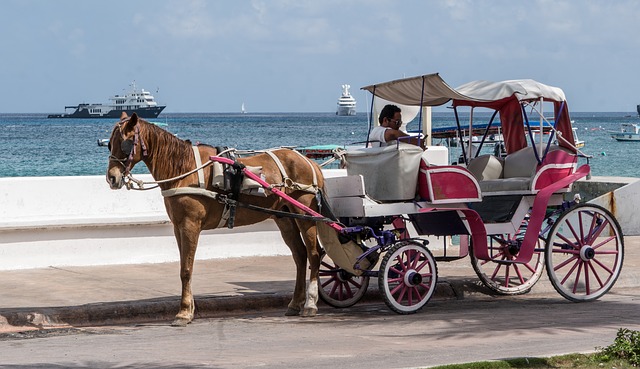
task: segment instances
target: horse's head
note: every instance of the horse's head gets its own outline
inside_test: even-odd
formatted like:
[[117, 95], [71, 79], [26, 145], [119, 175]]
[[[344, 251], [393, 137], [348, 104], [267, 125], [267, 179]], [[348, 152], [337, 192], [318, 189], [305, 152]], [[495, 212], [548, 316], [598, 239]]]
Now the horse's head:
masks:
[[112, 189], [119, 189], [125, 184], [125, 178], [136, 163], [143, 159], [146, 154], [146, 148], [144, 142], [140, 136], [140, 121], [138, 117], [135, 113], [130, 117], [123, 113], [119, 122], [116, 123], [111, 134], [108, 147], [110, 151], [109, 162], [106, 175], [106, 179]]

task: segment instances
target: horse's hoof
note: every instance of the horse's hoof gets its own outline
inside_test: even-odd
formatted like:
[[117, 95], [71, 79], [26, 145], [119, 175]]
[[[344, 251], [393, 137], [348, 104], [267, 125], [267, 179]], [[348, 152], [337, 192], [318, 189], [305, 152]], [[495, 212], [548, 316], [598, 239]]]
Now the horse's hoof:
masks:
[[176, 318], [171, 324], [171, 326], [176, 327], [185, 327], [191, 322], [189, 319], [183, 318]]
[[304, 317], [315, 317], [317, 314], [317, 308], [305, 308], [302, 313], [301, 316]]
[[296, 316], [300, 315], [300, 310], [298, 309], [291, 308], [289, 307], [285, 313], [285, 316]]

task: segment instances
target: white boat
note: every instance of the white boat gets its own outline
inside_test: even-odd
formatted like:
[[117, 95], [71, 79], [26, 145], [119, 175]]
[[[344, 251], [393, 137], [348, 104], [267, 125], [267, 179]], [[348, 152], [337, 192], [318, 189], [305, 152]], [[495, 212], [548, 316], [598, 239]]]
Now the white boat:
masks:
[[338, 101], [336, 115], [343, 116], [351, 116], [356, 115], [356, 101], [349, 92], [350, 85], [344, 84], [342, 87], [343, 91], [341, 96]]
[[247, 113], [246, 111], [244, 101], [241, 106], [241, 114], [245, 114]]
[[611, 131], [611, 137], [619, 141], [640, 141], [640, 124], [632, 123], [622, 123], [621, 126], [620, 131]]
[[[135, 113], [142, 118], [156, 118], [166, 106], [157, 104], [154, 97], [150, 92], [143, 89], [137, 90], [134, 82], [130, 85], [132, 89], [124, 95], [115, 95], [109, 98], [109, 103], [105, 104], [97, 103], [83, 103], [73, 106], [65, 106], [65, 113], [63, 114], [54, 114], [48, 115], [48, 118], [106, 118], [119, 119], [123, 112], [130, 116]], [[73, 113], [66, 113], [67, 109], [74, 109]]]

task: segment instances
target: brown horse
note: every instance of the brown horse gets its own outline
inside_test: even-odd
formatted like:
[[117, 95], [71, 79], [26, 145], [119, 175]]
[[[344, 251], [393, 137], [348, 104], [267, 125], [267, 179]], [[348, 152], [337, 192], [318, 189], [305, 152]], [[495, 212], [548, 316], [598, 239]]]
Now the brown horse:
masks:
[[[110, 156], [106, 179], [112, 189], [120, 189], [125, 183], [131, 169], [138, 161], [143, 161], [163, 191], [165, 207], [173, 226], [180, 255], [180, 276], [182, 284], [182, 293], [180, 309], [172, 325], [184, 326], [193, 320], [195, 307], [191, 286], [193, 268], [200, 231], [227, 225], [230, 220], [224, 220], [225, 204], [209, 196], [175, 193], [170, 196], [165, 195], [179, 188], [198, 188], [203, 181], [207, 190], [221, 192], [212, 186], [213, 164], [203, 169], [204, 175], [200, 180], [197, 172], [190, 174], [197, 166], [194, 152], [198, 153], [202, 163], [206, 163], [210, 157], [219, 154], [215, 148], [205, 145], [198, 145], [195, 150], [190, 142], [182, 140], [159, 127], [142, 120], [135, 113], [129, 118], [125, 113], [115, 126], [110, 137]], [[320, 260], [316, 223], [308, 219], [274, 216], [277, 225], [285, 242], [290, 249], [296, 266], [296, 279], [293, 297], [288, 306], [286, 315], [314, 316], [317, 312], [318, 286], [318, 275]], [[272, 152], [281, 163], [281, 169], [272, 156], [262, 153], [237, 160], [245, 166], [261, 167], [267, 182], [273, 184], [298, 201], [316, 211], [318, 207], [315, 194], [306, 187], [323, 188], [322, 172], [316, 164], [289, 149], [279, 149]], [[238, 202], [275, 210], [297, 213], [303, 212], [267, 191], [267, 196], [239, 194]], [[260, 211], [237, 207], [235, 226], [254, 224], [273, 216]], [[305, 295], [307, 259], [310, 265], [310, 282]], [[313, 183], [315, 177], [318, 186], [305, 186]]]

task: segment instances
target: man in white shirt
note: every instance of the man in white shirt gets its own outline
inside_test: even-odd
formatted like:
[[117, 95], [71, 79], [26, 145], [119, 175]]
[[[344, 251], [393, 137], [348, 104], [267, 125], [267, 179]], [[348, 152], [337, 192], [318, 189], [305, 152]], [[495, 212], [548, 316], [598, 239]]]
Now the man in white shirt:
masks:
[[421, 147], [424, 149], [425, 141], [416, 137], [412, 137], [407, 133], [400, 130], [402, 123], [401, 109], [398, 106], [389, 104], [384, 107], [381, 112], [379, 118], [380, 125], [373, 128], [369, 135], [369, 140], [373, 147], [384, 146], [396, 144], [396, 140], [400, 139], [401, 142], [407, 142]]

